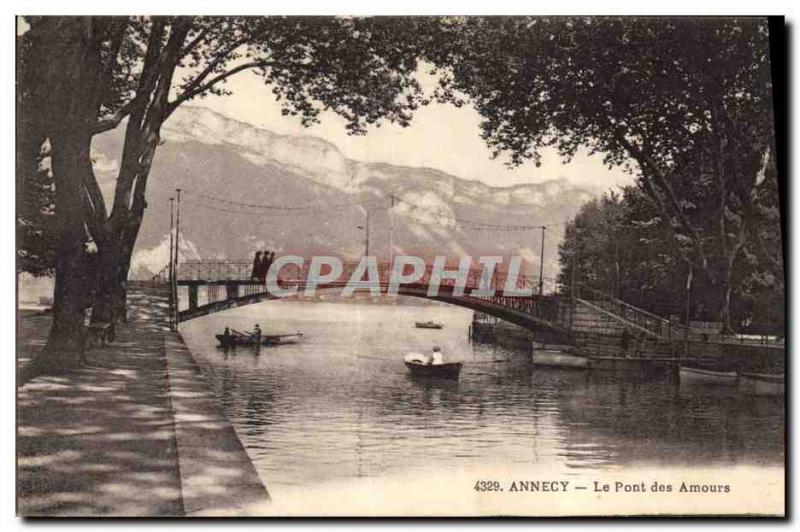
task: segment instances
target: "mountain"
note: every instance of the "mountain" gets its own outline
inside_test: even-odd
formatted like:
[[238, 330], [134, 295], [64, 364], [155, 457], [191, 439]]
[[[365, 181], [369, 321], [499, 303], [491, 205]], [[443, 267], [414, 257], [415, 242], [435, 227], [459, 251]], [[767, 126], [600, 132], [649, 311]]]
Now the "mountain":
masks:
[[[496, 225], [534, 225], [565, 221], [599, 191], [574, 187], [564, 179], [505, 187], [492, 187], [478, 181], [462, 179], [435, 169], [409, 167], [348, 159], [335, 145], [318, 137], [282, 135], [225, 117], [203, 107], [182, 107], [163, 125], [162, 143], [156, 154], [148, 184], [147, 208], [133, 260], [132, 277], [147, 278], [167, 264], [170, 216], [169, 201], [176, 187], [183, 189], [180, 213], [182, 260], [206, 258], [250, 259], [258, 248], [301, 255], [326, 254], [353, 260], [363, 255], [366, 208], [370, 217], [370, 254], [388, 258], [391, 225], [390, 196], [400, 197], [393, 210], [395, 254], [446, 255], [457, 261], [461, 255], [522, 255], [527, 271], [538, 271], [541, 232], [537, 230], [488, 230], [474, 226], [474, 221]], [[97, 137], [93, 144], [96, 173], [109, 203], [119, 163], [124, 130], [120, 128]], [[557, 248], [564, 225], [549, 226], [545, 245], [545, 275], [554, 276], [558, 271]], [[283, 209], [267, 209], [240, 204], [279, 206]]]

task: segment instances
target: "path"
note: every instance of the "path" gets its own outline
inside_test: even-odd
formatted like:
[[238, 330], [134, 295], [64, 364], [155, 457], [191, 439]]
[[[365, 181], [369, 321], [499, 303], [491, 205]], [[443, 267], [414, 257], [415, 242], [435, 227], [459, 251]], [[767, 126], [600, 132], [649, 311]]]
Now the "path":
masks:
[[[186, 372], [193, 362], [178, 335], [166, 329], [167, 300], [160, 289], [146, 288], [130, 291], [130, 323], [118, 327], [115, 344], [89, 351], [89, 366], [66, 376], [36, 378], [18, 390], [17, 408], [18, 514], [26, 516], [168, 516], [241, 513], [245, 503], [268, 500], [265, 490], [228, 422], [221, 416], [199, 373]], [[51, 320], [46, 315], [21, 318], [18, 323], [18, 366], [23, 364], [42, 347]], [[164, 346], [180, 355], [168, 364]], [[176, 416], [174, 397], [180, 415]]]

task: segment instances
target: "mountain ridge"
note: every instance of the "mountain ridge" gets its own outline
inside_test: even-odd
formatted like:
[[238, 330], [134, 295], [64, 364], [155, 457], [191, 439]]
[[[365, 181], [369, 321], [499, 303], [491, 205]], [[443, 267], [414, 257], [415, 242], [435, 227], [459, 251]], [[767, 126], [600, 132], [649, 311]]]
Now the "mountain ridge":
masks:
[[[357, 208], [332, 212], [327, 206], [352, 203], [356, 200], [370, 201], [370, 252], [387, 258], [391, 217], [388, 211], [389, 196], [399, 196], [422, 209], [399, 204], [394, 207], [395, 251], [421, 255], [452, 254], [522, 255], [528, 271], [538, 271], [540, 236], [513, 231], [503, 233], [479, 230], [465, 220], [501, 225], [532, 225], [567, 221], [584, 202], [598, 195], [599, 190], [575, 186], [563, 178], [498, 187], [473, 179], [464, 179], [437, 168], [405, 166], [387, 162], [361, 161], [347, 157], [336, 145], [313, 135], [285, 135], [216, 113], [201, 106], [180, 107], [162, 129], [162, 144], [156, 154], [148, 184], [147, 211], [133, 259], [132, 277], [141, 278], [154, 274], [168, 260], [169, 198], [178, 186], [187, 191], [182, 204], [182, 259], [218, 258], [247, 259], [257, 249], [268, 248], [277, 252], [302, 254], [321, 253], [337, 255], [350, 260], [363, 254], [365, 210]], [[98, 177], [106, 199], [110, 200], [122, 143], [123, 127], [95, 138], [93, 149]], [[219, 202], [192, 196], [197, 190], [215, 198], [269, 205], [309, 207], [310, 215], [289, 215], [286, 211], [263, 209], [213, 210]], [[545, 269], [554, 276], [558, 269], [556, 248], [563, 225], [547, 232]]]

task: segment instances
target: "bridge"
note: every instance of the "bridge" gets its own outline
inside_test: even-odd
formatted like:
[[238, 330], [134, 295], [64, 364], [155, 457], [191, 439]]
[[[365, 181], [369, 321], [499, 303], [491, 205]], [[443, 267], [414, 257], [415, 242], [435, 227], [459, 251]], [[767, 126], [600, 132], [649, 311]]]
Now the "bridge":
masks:
[[[417, 281], [397, 286], [397, 294], [434, 300], [466, 308], [515, 324], [533, 332], [541, 332], [566, 343], [572, 343], [574, 333], [587, 330], [587, 314], [592, 318], [590, 329], [615, 327], [619, 330], [625, 328], [651, 339], [668, 339], [682, 334], [682, 327], [661, 317], [630, 305], [607, 294], [578, 285], [570, 287], [559, 284], [556, 279], [527, 275], [516, 275], [510, 281], [517, 289], [527, 291], [530, 296], [504, 295], [504, 289], [509, 281], [509, 272], [494, 270], [487, 282], [483, 269], [470, 269], [463, 281], [463, 292], [457, 289], [455, 279], [447, 276], [439, 280], [438, 293], [431, 295], [433, 265], [427, 264], [424, 272]], [[181, 262], [177, 267], [173, 289], [176, 303], [174, 311], [176, 323], [237, 307], [286, 297], [285, 293], [275, 293], [265, 281], [251, 278], [252, 261], [247, 260], [198, 260]], [[310, 261], [304, 261], [302, 266], [291, 264], [280, 269], [276, 284], [280, 291], [294, 290], [300, 297], [308, 286]], [[346, 262], [336, 280], [315, 284], [315, 290], [343, 290], [360, 263]], [[390, 286], [389, 263], [377, 264], [379, 276], [377, 287], [381, 294], [387, 294]], [[169, 283], [169, 268], [165, 267], [153, 280], [164, 283]], [[475, 291], [487, 285], [495, 290], [493, 295], [476, 295]], [[453, 275], [459, 268], [445, 267], [443, 271]], [[363, 293], [368, 290], [362, 286], [354, 293]]]

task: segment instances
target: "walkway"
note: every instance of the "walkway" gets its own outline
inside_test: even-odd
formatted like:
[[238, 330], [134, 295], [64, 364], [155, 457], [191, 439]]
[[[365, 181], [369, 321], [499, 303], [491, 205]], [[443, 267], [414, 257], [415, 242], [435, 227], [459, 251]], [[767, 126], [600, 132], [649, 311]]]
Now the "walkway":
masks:
[[[232, 428], [219, 412], [200, 375], [191, 373], [191, 357], [178, 335], [165, 328], [168, 305], [163, 289], [132, 289], [130, 323], [119, 327], [115, 344], [89, 351], [89, 366], [66, 376], [37, 378], [18, 390], [17, 418], [18, 514], [26, 516], [161, 516], [238, 514], [244, 507], [241, 502], [268, 501], [268, 497]], [[18, 337], [19, 365], [28, 360], [42, 346], [51, 322], [48, 316], [20, 317]], [[165, 349], [181, 354], [168, 364]]]

